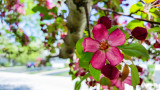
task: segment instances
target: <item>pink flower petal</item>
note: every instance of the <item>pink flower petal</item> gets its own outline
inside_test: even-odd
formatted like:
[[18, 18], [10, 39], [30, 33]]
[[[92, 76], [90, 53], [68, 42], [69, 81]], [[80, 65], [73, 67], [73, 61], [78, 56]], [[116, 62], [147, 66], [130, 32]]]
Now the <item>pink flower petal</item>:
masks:
[[79, 68], [79, 63], [75, 63], [75, 66], [73, 68], [74, 70], [78, 70]]
[[98, 24], [94, 26], [92, 32], [93, 32], [93, 36], [95, 39], [96, 40], [100, 42], [105, 41], [107, 40], [108, 36], [108, 31], [104, 25], [102, 24]]
[[108, 86], [106, 86], [102, 85], [102, 90], [108, 90]]
[[121, 54], [120, 50], [116, 47], [109, 47], [106, 53], [106, 59], [109, 61], [111, 65], [115, 66], [121, 63], [124, 57], [123, 54]]
[[128, 76], [123, 82], [128, 84], [132, 86], [131, 77], [132, 76]]
[[122, 82], [118, 79], [113, 79], [115, 80], [111, 80], [113, 86], [115, 86], [120, 90], [124, 90], [124, 83]]
[[95, 52], [99, 49], [100, 43], [98, 41], [94, 40], [91, 38], [85, 38], [82, 44], [84, 52]]
[[125, 35], [120, 29], [117, 29], [111, 33], [108, 38], [108, 44], [112, 46], [120, 46], [124, 44], [126, 40], [126, 36]]
[[101, 70], [101, 72], [103, 75], [111, 80], [115, 79], [119, 77], [119, 71], [116, 67], [109, 64], [107, 65], [105, 65]]
[[52, 0], [46, 0], [46, 5], [48, 9], [51, 9], [57, 5], [54, 5]]
[[92, 58], [90, 64], [91, 62], [92, 67], [96, 69], [100, 69], [104, 66], [105, 66], [106, 61], [105, 57], [105, 53], [106, 52], [102, 51], [99, 50], [95, 52]]

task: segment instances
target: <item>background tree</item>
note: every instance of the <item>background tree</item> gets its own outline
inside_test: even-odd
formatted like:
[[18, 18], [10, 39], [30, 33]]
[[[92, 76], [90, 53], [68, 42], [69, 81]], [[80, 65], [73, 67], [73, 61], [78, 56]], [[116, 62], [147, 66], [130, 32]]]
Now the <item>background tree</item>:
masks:
[[[77, 81], [75, 85], [75, 90], [79, 89], [82, 81], [86, 79], [86, 83], [89, 87], [93, 87], [100, 84], [102, 89], [114, 89], [118, 88], [124, 90], [124, 83], [126, 83], [133, 86], [134, 90], [136, 87], [136, 85], [141, 85], [142, 81], [148, 82], [149, 80], [143, 77], [144, 76], [148, 77], [153, 75], [153, 73], [146, 74], [147, 70], [142, 69], [137, 63], [143, 62], [148, 62], [152, 61], [153, 65], [159, 62], [160, 50], [159, 52], [160, 44], [160, 29], [159, 0], [137, 0], [136, 4], [129, 5], [131, 1], [127, 0], [53, 0], [1, 0], [0, 3], [1, 32], [1, 36], [5, 35], [4, 34], [12, 36], [12, 37], [16, 43], [12, 47], [18, 46], [23, 50], [19, 52], [8, 46], [13, 44], [10, 44], [2, 48], [3, 54], [4, 52], [13, 58], [19, 60], [26, 55], [37, 56], [37, 54], [40, 54], [42, 47], [50, 52], [48, 57], [52, 57], [71, 58], [70, 66], [70, 73], [73, 79], [80, 78], [80, 81]], [[37, 48], [34, 46], [30, 46], [33, 42], [38, 40], [38, 39], [42, 41], [44, 45]], [[125, 8], [128, 8], [128, 6], [131, 6], [129, 12], [127, 13]], [[60, 50], [59, 54], [56, 53], [56, 47]], [[12, 56], [13, 52], [17, 54]], [[72, 57], [76, 54], [76, 58]], [[142, 84], [142, 88], [146, 87]], [[127, 19], [124, 17], [130, 17]], [[147, 67], [151, 67], [149, 64]]]

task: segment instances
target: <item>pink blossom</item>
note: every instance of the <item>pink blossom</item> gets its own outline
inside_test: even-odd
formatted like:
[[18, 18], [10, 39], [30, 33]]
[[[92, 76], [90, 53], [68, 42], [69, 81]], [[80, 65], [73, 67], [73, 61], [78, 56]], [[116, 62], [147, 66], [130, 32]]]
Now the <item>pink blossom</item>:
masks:
[[15, 4], [14, 7], [16, 11], [20, 14], [25, 15], [24, 4]]
[[76, 62], [74, 67], [73, 68], [75, 71], [79, 69], [79, 64], [80, 63]]
[[116, 65], [120, 64], [124, 57], [122, 53], [120, 51], [116, 46], [120, 46], [124, 44], [126, 40], [125, 34], [119, 29], [118, 28], [109, 35], [107, 34], [109, 33], [105, 26], [102, 24], [98, 24], [95, 26], [94, 27], [92, 31], [93, 33], [93, 37], [96, 39], [89, 38], [85, 38], [83, 42], [83, 44], [82, 42], [84, 52], [90, 52], [94, 53], [94, 54], [90, 62], [91, 62], [92, 67], [94, 67], [96, 69], [102, 69], [103, 66], [105, 66], [106, 60], [107, 59], [109, 61], [110, 65], [116, 66]]
[[41, 58], [39, 57], [36, 58], [37, 61], [41, 61]]
[[[116, 78], [118, 79], [111, 80], [112, 84], [112, 86], [116, 86], [119, 90], [124, 90], [124, 85], [125, 83], [131, 86], [132, 86], [131, 76], [129, 76], [123, 81], [121, 81], [121, 78]], [[140, 79], [140, 83], [137, 85], [141, 85], [143, 81], [143, 79], [142, 78], [138, 78]]]
[[51, 9], [57, 5], [55, 5], [53, 4], [52, 0], [46, 0], [46, 4], [48, 9]]
[[127, 25], [127, 20], [123, 21], [125, 22], [122, 22], [122, 24]]
[[155, 61], [160, 61], [160, 57], [157, 57]]
[[125, 83], [132, 86], [131, 77], [129, 76], [123, 81], [122, 82], [120, 78], [112, 80], [111, 81], [113, 86], [117, 86], [115, 87], [119, 88], [119, 90], [124, 90], [124, 85]]
[[157, 35], [153, 34], [155, 40], [159, 43], [160, 43], [160, 40]]
[[63, 40], [67, 35], [66, 33], [65, 33], [63, 33], [60, 35]]
[[40, 14], [41, 19], [44, 15], [45, 14], [40, 13]]

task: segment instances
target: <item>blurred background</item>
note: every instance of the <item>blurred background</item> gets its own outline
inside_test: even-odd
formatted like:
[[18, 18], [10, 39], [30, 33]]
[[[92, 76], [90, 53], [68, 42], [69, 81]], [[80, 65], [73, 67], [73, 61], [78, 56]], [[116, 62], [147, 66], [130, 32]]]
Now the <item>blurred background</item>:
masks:
[[[63, 47], [63, 40], [67, 34], [66, 19], [69, 12], [64, 0], [0, 0], [0, 90], [74, 90], [75, 80], [72, 81], [73, 77], [69, 75], [70, 71], [69, 65], [70, 63], [70, 59], [62, 59], [58, 57], [60, 47]], [[151, 73], [146, 80], [146, 82], [153, 83], [147, 85], [149, 88], [152, 87], [160, 88], [159, 83], [160, 85], [160, 68], [159, 64], [152, 64], [153, 62], [152, 60], [145, 64], [138, 64]], [[129, 14], [129, 10], [131, 6], [140, 0], [119, 0], [122, 1], [121, 6], [125, 14]], [[92, 9], [90, 17], [90, 23], [94, 25], [98, 18], [102, 15], [96, 15], [98, 12], [94, 9]], [[128, 17], [120, 16], [118, 20], [116, 21], [119, 26], [122, 22], [124, 24], [128, 22], [134, 19]], [[82, 85], [81, 90], [89, 90], [88, 86], [83, 81]], [[99, 2], [97, 6], [102, 7], [106, 4]], [[127, 88], [132, 90], [132, 87], [126, 85]], [[44, 6], [39, 8], [39, 5]], [[45, 4], [49, 2], [49, 5]], [[152, 81], [155, 80], [155, 83]], [[46, 8], [42, 7], [46, 6]], [[44, 14], [47, 13], [47, 15]], [[146, 66], [149, 65], [149, 67]], [[134, 16], [137, 17], [139, 16]], [[152, 89], [147, 89], [150, 90]]]

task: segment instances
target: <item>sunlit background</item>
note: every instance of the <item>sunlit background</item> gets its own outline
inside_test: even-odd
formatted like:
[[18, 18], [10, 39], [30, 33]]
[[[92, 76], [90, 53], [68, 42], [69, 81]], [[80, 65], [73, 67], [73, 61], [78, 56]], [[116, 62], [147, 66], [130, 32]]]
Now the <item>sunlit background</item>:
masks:
[[[24, 3], [24, 5], [25, 15], [19, 17], [18, 29], [14, 23], [13, 27], [16, 27], [19, 31], [20, 34], [21, 32], [25, 33], [24, 36], [25, 39], [30, 38], [29, 42], [28, 44], [26, 40], [25, 43], [20, 43], [18, 38], [14, 34], [10, 32], [11, 25], [10, 25], [5, 22], [3, 22], [7, 19], [2, 17], [0, 19], [0, 90], [74, 90], [75, 80], [72, 81], [72, 77], [69, 74], [69, 70], [70, 70], [68, 65], [70, 61], [70, 59], [62, 59], [57, 56], [59, 53], [59, 47], [63, 45], [64, 44], [60, 44], [63, 42], [62, 38], [66, 33], [65, 29], [56, 31], [57, 35], [55, 36], [56, 40], [53, 44], [51, 39], [49, 46], [50, 44], [52, 47], [48, 49], [49, 48], [44, 47], [46, 40], [47, 33], [43, 33], [41, 26], [44, 23], [50, 24], [54, 24], [55, 20], [56, 19], [45, 20], [41, 21], [40, 12], [36, 12], [36, 13], [32, 11], [32, 8], [37, 5], [37, 1], [31, 0], [21, 0], [19, 1]], [[159, 88], [160, 80], [159, 76], [160, 74], [160, 65], [156, 64], [158, 65], [153, 66], [152, 64], [152, 60], [148, 63], [140, 63], [138, 62], [139, 65], [146, 69], [148, 68], [147, 65], [150, 65], [151, 73], [155, 68], [154, 76], [155, 80], [155, 84], [149, 84], [145, 87], [151, 88], [149, 87], [155, 87]], [[122, 2], [122, 7], [124, 11], [125, 14], [129, 14], [130, 6], [136, 3], [140, 0], [127, 0]], [[66, 18], [67, 17], [69, 12], [67, 7], [63, 0], [60, 5], [58, 10], [58, 14], [64, 14], [64, 18]], [[98, 12], [97, 11], [93, 9], [91, 12], [90, 19], [90, 23], [94, 23], [99, 18], [98, 14], [97, 16], [94, 15]], [[128, 22], [134, 19], [128, 17], [120, 16], [119, 20], [117, 21], [120, 23], [127, 21]], [[81, 90], [88, 90], [88, 86], [83, 81], [82, 85]], [[126, 85], [127, 90], [131, 90], [134, 89], [130, 86]], [[57, 5], [58, 0], [52, 0], [54, 5]], [[98, 3], [98, 6], [103, 7], [105, 3]], [[13, 12], [6, 12], [8, 15]], [[44, 30], [48, 27], [44, 26]], [[124, 5], [128, 3], [128, 6]], [[63, 9], [65, 13], [62, 12]], [[146, 90], [150, 90], [152, 89], [148, 89]], [[93, 89], [92, 87], [91, 90]]]

